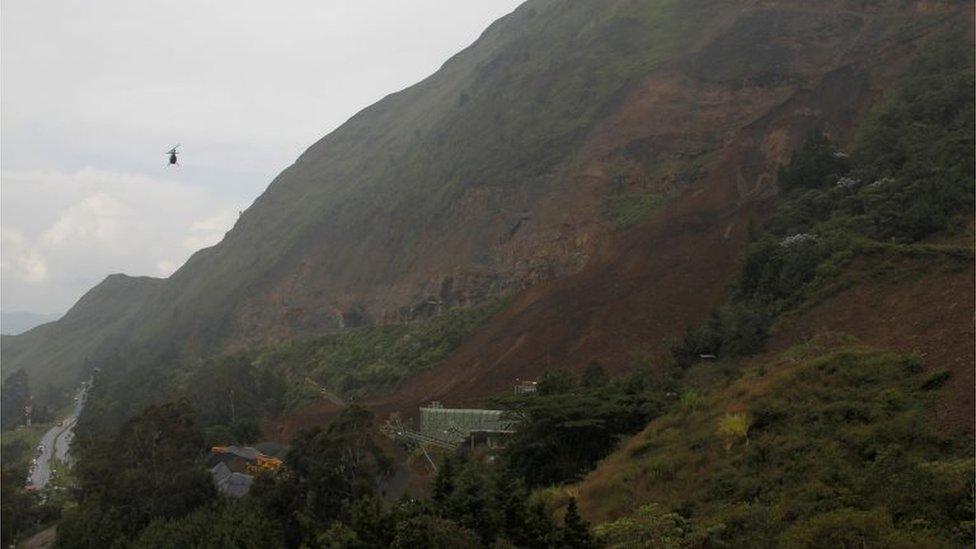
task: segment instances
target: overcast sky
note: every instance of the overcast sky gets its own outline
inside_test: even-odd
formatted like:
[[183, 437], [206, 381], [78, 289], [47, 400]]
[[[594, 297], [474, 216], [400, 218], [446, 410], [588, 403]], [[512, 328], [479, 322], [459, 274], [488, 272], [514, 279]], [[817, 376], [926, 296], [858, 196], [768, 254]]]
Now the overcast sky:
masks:
[[[268, 185], [272, 178], [313, 143], [362, 108], [431, 74], [449, 57], [472, 42], [490, 22], [513, 10], [522, 0], [296, 0], [268, 2], [177, 0], [158, 2], [131, 0], [4, 0], [0, 6], [0, 282], [0, 309], [63, 313], [88, 289], [112, 272], [167, 277], [197, 249], [217, 243], [236, 218]], [[163, 152], [181, 142], [180, 168], [168, 168]]]

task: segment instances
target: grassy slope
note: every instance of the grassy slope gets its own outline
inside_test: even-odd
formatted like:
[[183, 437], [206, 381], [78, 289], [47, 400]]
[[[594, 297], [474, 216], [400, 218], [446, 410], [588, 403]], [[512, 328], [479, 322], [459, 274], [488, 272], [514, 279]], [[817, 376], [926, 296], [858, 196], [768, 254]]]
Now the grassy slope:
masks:
[[[492, 271], [498, 258], [491, 256], [498, 236], [475, 223], [459, 224], [449, 214], [473, 188], [521, 196], [529, 208], [555, 194], [566, 184], [559, 176], [585, 138], [650, 71], [673, 66], [710, 82], [726, 83], [757, 72], [770, 77], [800, 58], [788, 48], [741, 42], [759, 27], [776, 41], [796, 29], [848, 39], [857, 33], [857, 16], [832, 12], [857, 3], [837, 2], [829, 9], [786, 9], [775, 17], [775, 28], [765, 27], [766, 13], [743, 17], [722, 41], [694, 63], [687, 55], [745, 9], [736, 2], [659, 0], [561, 3], [553, 0], [532, 0], [488, 28], [475, 44], [453, 57], [434, 75], [365, 109], [317, 143], [277, 177], [218, 246], [198, 252], [174, 275], [110, 323], [92, 323], [70, 330], [61, 325], [23, 338], [4, 338], [4, 365], [43, 370], [45, 379], [58, 369], [73, 376], [88, 358], [97, 360], [118, 343], [149, 357], [178, 351], [198, 356], [220, 350], [230, 342], [249, 344], [293, 334], [270, 333], [287, 323], [286, 311], [300, 311], [310, 319], [298, 329], [319, 330], [328, 325], [329, 309], [349, 300], [377, 301], [410, 299], [390, 289], [410, 276], [415, 289], [432, 277], [477, 265]], [[648, 194], [610, 202], [609, 222], [625, 227], [652, 215], [659, 201]], [[456, 249], [441, 245], [444, 235], [464, 234]], [[809, 64], [827, 62], [829, 54], [818, 49]], [[893, 25], [916, 16], [901, 13], [891, 18]], [[507, 212], [492, 212], [486, 217], [496, 219]], [[769, 69], [758, 70], [756, 64], [769, 62]]]
[[[715, 343], [704, 328], [685, 339], [723, 350], [717, 362], [695, 361], [687, 375], [688, 388], [676, 412], [654, 421], [582, 482], [583, 508], [598, 522], [628, 516], [601, 527], [609, 540], [621, 543], [650, 538], [663, 546], [696, 546], [718, 538], [737, 546], [827, 547], [832, 546], [969, 546], [973, 543], [972, 456], [973, 259], [972, 238], [972, 64], [956, 40], [934, 40], [886, 101], [876, 109], [858, 135], [851, 174], [862, 179], [880, 173], [891, 178], [854, 193], [814, 169], [792, 179], [800, 188], [787, 187], [786, 198], [759, 241], [773, 233], [773, 249], [786, 250], [781, 239], [799, 233], [841, 241], [830, 254], [781, 260], [787, 252], [760, 253], [761, 243], [749, 248], [731, 306], [766, 306], [780, 321], [773, 329], [772, 351], [751, 359], [727, 344], [748, 333], [717, 317], [709, 326], [728, 331]], [[802, 152], [781, 173], [781, 184], [788, 183], [808, 156]], [[866, 346], [848, 333], [899, 351], [888, 351]], [[958, 146], [958, 154], [939, 154]]]
[[124, 341], [124, 334], [139, 315], [141, 308], [163, 286], [163, 280], [147, 277], [133, 277], [119, 274], [110, 276], [88, 292], [58, 321], [42, 325], [17, 336], [2, 336], [3, 378], [22, 368], [28, 371], [30, 385], [38, 389], [50, 383], [61, 388], [73, 387], [88, 374], [85, 370], [94, 358], [110, 353]]
[[[427, 369], [451, 353], [461, 341], [504, 305], [505, 301], [497, 301], [478, 308], [455, 310], [426, 322], [385, 326], [356, 328], [344, 333], [307, 340], [301, 340], [263, 347], [251, 353], [257, 366], [283, 373], [297, 386], [307, 377], [346, 398], [354, 398], [391, 391], [403, 380]], [[307, 386], [301, 393], [309, 394]]]
[[[909, 538], [931, 544], [964, 542], [972, 511], [970, 499], [971, 441], [942, 433], [929, 413], [945, 380], [941, 374], [926, 373], [918, 358], [879, 351], [843, 339], [811, 341], [785, 351], [772, 363], [745, 367], [726, 365], [734, 380], [701, 380], [710, 389], [703, 397], [684, 396], [679, 410], [654, 422], [583, 482], [582, 493], [589, 515], [600, 520], [634, 512], [636, 506], [652, 502], [690, 517], [700, 531], [723, 524], [723, 538], [744, 546], [768, 546], [798, 535], [821, 515], [843, 509], [878, 510], [884, 521], [892, 521]], [[725, 436], [720, 426], [732, 413], [745, 418], [747, 429], [737, 435]]]

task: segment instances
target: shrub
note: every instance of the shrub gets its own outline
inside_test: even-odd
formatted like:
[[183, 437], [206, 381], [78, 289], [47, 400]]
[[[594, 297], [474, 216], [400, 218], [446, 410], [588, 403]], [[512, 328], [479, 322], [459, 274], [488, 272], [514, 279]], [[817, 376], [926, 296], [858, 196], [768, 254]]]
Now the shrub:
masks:
[[858, 548], [868, 548], [873, 547], [891, 549], [912, 549], [923, 546], [932, 547], [934, 545], [921, 543], [908, 534], [895, 528], [889, 515], [883, 508], [868, 511], [846, 508], [821, 514], [799, 522], [786, 531], [779, 542], [782, 547], [801, 549], [831, 549], [843, 547]]
[[750, 423], [749, 419], [745, 413], [726, 413], [719, 421], [717, 431], [718, 436], [724, 441], [725, 449], [729, 450], [734, 443], [743, 439], [747, 440]]
[[947, 370], [938, 370], [925, 377], [921, 384], [921, 388], [925, 390], [933, 390], [941, 387], [951, 378], [951, 373]]
[[809, 136], [800, 148], [793, 153], [788, 164], [780, 168], [778, 175], [778, 180], [781, 186], [786, 190], [809, 188], [820, 188], [832, 185], [842, 176], [850, 170], [850, 162], [847, 156], [836, 149], [827, 137], [819, 133], [814, 133]]

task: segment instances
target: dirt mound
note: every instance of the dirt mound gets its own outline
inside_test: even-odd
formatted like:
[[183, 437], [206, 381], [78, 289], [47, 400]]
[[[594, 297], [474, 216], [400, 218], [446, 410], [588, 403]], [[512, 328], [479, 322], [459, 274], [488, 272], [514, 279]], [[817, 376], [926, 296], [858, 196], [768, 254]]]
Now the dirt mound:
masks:
[[320, 398], [303, 408], [276, 418], [265, 419], [261, 423], [262, 438], [266, 441], [273, 441], [287, 444], [298, 430], [318, 425], [327, 425], [341, 411], [343, 407], [331, 401]]

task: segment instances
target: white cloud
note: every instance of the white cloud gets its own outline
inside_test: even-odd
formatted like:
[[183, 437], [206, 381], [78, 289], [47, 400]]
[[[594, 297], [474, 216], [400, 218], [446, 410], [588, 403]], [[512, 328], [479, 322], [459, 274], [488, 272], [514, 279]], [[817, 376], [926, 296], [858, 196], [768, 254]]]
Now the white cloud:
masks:
[[12, 277], [24, 283], [34, 285], [43, 282], [47, 277], [47, 264], [43, 257], [28, 248], [26, 239], [23, 234], [15, 229], [1, 228], [0, 234], [0, 273], [5, 278]]
[[237, 216], [233, 211], [227, 210], [210, 217], [196, 221], [190, 226], [190, 230], [195, 231], [206, 231], [210, 232], [224, 230], [229, 226], [232, 226]]
[[178, 266], [177, 262], [166, 260], [159, 260], [156, 264], [157, 268], [157, 272], [158, 276], [163, 277], [167, 277], [171, 275], [175, 271]]
[[[234, 223], [238, 206], [217, 197], [205, 190], [173, 180], [140, 174], [87, 168], [72, 172], [49, 170], [3, 171], [2, 176], [4, 199], [0, 205], [4, 223], [0, 248], [4, 309], [63, 310], [88, 289], [113, 271], [136, 275], [168, 276], [196, 250], [217, 243]], [[43, 300], [40, 307], [19, 299]]]
[[37, 284], [43, 282], [47, 277], [47, 266], [45, 260], [40, 256], [29, 251], [21, 255], [17, 260], [22, 278], [27, 282], [33, 284]]
[[217, 214], [191, 223], [189, 229], [189, 233], [183, 240], [184, 248], [192, 252], [197, 250], [215, 245], [222, 239], [228, 229], [233, 226], [238, 216], [237, 213], [231, 210], [225, 210]]
[[56, 223], [41, 235], [41, 243], [54, 248], [66, 246], [105, 243], [121, 237], [123, 228], [133, 212], [121, 200], [104, 192], [97, 192], [83, 198], [80, 202], [74, 204], [64, 211]]

